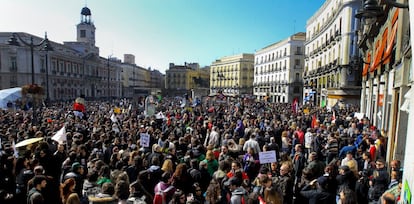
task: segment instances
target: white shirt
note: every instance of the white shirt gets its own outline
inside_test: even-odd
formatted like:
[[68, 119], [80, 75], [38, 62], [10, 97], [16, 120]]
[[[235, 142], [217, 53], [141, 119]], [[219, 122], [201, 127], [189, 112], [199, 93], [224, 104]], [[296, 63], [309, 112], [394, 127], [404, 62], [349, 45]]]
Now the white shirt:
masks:
[[312, 138], [312, 133], [310, 132], [306, 132], [305, 135], [305, 148], [311, 148]]

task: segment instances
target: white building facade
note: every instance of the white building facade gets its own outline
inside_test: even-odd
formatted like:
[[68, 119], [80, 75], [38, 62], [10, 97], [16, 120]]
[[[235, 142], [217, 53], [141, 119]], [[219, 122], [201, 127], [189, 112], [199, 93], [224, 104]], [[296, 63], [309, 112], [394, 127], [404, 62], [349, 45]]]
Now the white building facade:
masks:
[[304, 51], [305, 33], [301, 32], [293, 35], [288, 38], [261, 49], [255, 53], [253, 93], [258, 100], [265, 99], [271, 102], [286, 103], [290, 103], [295, 99], [302, 101], [302, 96], [303, 84], [302, 75], [304, 64]]
[[[43, 87], [45, 91], [45, 97], [52, 101], [67, 101], [83, 95], [88, 99], [100, 99], [130, 97], [138, 93], [136, 90], [146, 89], [149, 94], [150, 84], [150, 71], [134, 65], [129, 66], [114, 57], [99, 57], [99, 49], [95, 44], [95, 27], [91, 18], [91, 11], [85, 6], [81, 11], [81, 20], [77, 27], [77, 41], [60, 43], [49, 41], [53, 50], [47, 52], [43, 50], [44, 44], [38, 44], [45, 40], [40, 37], [27, 33], [21, 32], [17, 33], [7, 32], [0, 32], [0, 89], [19, 87], [34, 83]], [[20, 45], [9, 43], [13, 36], [16, 38]], [[31, 52], [30, 41], [33, 41], [33, 52]], [[33, 66], [31, 59], [33, 55]], [[128, 59], [130, 62], [134, 59]], [[124, 76], [128, 73], [128, 77]], [[131, 86], [132, 90], [127, 86]]]
[[359, 105], [361, 84], [361, 61], [359, 57], [357, 41], [357, 33], [359, 22], [354, 16], [361, 6], [361, 0], [327, 0], [321, 7], [307, 22], [306, 28], [305, 57], [305, 68], [303, 77], [305, 82], [304, 95], [304, 103], [320, 106], [333, 106], [338, 102]]

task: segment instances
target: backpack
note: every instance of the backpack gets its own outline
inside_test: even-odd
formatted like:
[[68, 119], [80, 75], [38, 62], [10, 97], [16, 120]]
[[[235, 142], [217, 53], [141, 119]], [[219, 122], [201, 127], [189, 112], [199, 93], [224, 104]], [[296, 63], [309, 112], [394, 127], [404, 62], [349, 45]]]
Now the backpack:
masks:
[[32, 204], [32, 199], [39, 196], [43, 196], [42, 195], [39, 191], [32, 189], [28, 192], [27, 197], [27, 204]]
[[171, 185], [167, 188], [164, 190], [162, 190], [160, 185], [162, 184], [160, 183], [158, 183], [157, 186], [158, 191], [156, 192], [155, 193], [153, 201], [153, 204], [164, 204], [168, 203], [166, 201], [166, 193], [172, 189], [174, 187]]

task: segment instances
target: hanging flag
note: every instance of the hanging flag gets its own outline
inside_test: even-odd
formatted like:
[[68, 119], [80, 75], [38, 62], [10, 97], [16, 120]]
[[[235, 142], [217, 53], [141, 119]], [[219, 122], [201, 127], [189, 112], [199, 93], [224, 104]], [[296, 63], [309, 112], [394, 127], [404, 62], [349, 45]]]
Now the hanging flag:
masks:
[[67, 142], [66, 131], [65, 126], [63, 126], [51, 139], [59, 143], [59, 144], [63, 144], [66, 140]]
[[156, 114], [156, 119], [165, 119], [165, 118], [164, 114], [160, 111], [160, 112]]
[[314, 114], [312, 117], [311, 128], [315, 128], [317, 125], [316, 117]]
[[298, 110], [298, 99], [296, 98], [295, 97], [292, 103], [292, 112], [296, 114]]
[[118, 121], [117, 116], [116, 118], [115, 114], [112, 114], [110, 118], [112, 122], [117, 123]]
[[[19, 156], [15, 143], [14, 138], [13, 140], [12, 146], [13, 150], [14, 154], [13, 154], [15, 158], [18, 158]], [[1, 147], [1, 143], [0, 145]]]

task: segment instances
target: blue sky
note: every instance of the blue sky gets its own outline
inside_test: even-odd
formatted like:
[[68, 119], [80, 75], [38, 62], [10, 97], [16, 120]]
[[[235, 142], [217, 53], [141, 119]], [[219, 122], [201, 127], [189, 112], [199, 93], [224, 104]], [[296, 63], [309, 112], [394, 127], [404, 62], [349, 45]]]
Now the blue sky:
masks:
[[222, 57], [240, 53], [252, 53], [268, 45], [288, 37], [297, 32], [305, 32], [306, 22], [321, 6], [325, 1], [321, 0], [160, 0], [37, 0], [0, 0], [3, 9], [0, 13], [0, 32], [27, 32], [42, 37], [47, 30], [49, 39], [56, 42], [71, 41], [76, 41], [76, 26], [80, 21], [80, 10], [86, 5], [91, 9], [92, 17], [96, 27], [96, 44], [100, 49], [100, 55], [104, 57], [111, 55], [123, 59], [123, 54], [135, 54], [136, 65], [157, 69], [164, 73], [170, 62], [181, 65], [185, 62], [197, 62], [202, 66], [210, 65], [214, 61]]

